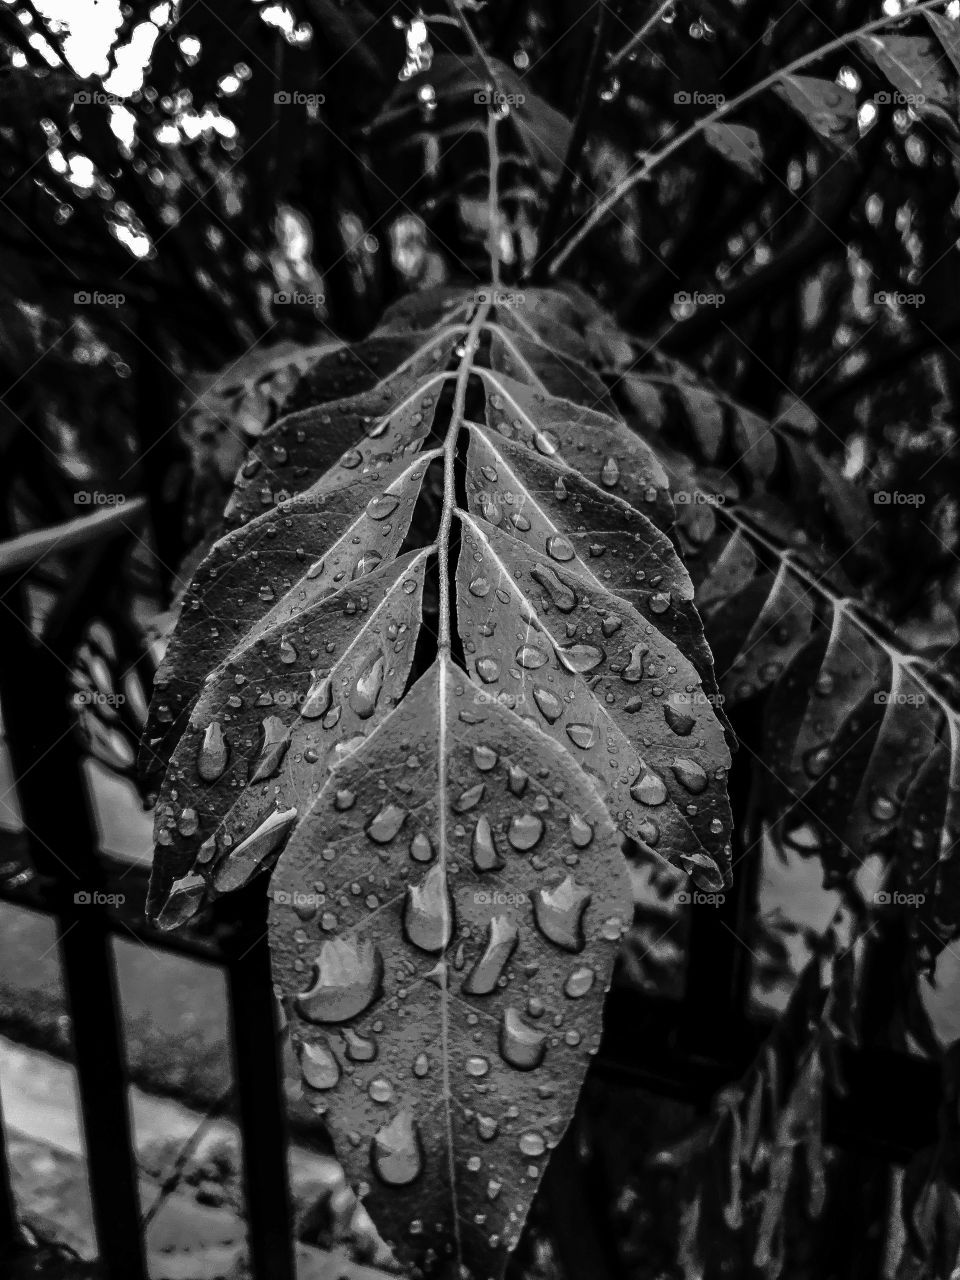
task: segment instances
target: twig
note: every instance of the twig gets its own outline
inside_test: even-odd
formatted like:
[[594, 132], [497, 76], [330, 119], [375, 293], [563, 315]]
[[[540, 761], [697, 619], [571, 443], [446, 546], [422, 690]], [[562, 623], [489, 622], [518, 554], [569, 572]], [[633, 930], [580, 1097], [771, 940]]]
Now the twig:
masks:
[[756, 97], [785, 77], [843, 48], [858, 37], [888, 25], [942, 5], [946, 0], [923, 0], [902, 14], [884, 16], [862, 25], [779, 68], [745, 91], [721, 104], [712, 112], [698, 120], [659, 151], [645, 158], [604, 197], [587, 217], [582, 226], [553, 260], [547, 274], [554, 275], [573, 252], [613, 207], [639, 183], [648, 179], [650, 174], [679, 149], [710, 126]]
[[5, 576], [29, 567], [49, 555], [83, 547], [95, 540], [123, 532], [129, 523], [135, 523], [147, 513], [147, 500], [140, 495], [89, 516], [83, 516], [43, 530], [32, 531], [0, 544], [0, 576]]
[[495, 289], [500, 285], [499, 214], [499, 193], [498, 189], [499, 167], [499, 153], [497, 139], [497, 130], [498, 120], [496, 103], [490, 102], [488, 106], [487, 135], [489, 158], [488, 203], [488, 249], [490, 261], [492, 283]]
[[[583, 84], [566, 152], [541, 225], [537, 240], [538, 247], [553, 246], [557, 236], [560, 220], [576, 176], [576, 169], [587, 132], [590, 110], [596, 99], [596, 81], [600, 68], [600, 60], [606, 26], [607, 6], [604, 0], [597, 0], [593, 40], [588, 60]], [[547, 255], [542, 251], [541, 260]]]
[[604, 69], [609, 71], [616, 67], [622, 60], [630, 54], [637, 44], [641, 43], [649, 32], [660, 20], [665, 12], [674, 4], [676, 0], [662, 0], [655, 11], [634, 36], [616, 53], [609, 58]]

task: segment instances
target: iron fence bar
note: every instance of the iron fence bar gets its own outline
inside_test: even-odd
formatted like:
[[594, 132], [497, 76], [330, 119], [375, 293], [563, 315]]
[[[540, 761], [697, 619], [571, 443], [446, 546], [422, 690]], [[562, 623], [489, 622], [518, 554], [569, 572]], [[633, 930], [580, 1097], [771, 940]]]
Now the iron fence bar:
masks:
[[228, 961], [227, 970], [238, 1104], [243, 1147], [243, 1165], [251, 1267], [256, 1280], [295, 1280], [292, 1209], [288, 1181], [287, 1150], [287, 1124], [268, 943], [265, 931], [251, 939]]
[[[51, 895], [56, 920], [62, 977], [72, 1021], [74, 1050], [94, 1219], [102, 1268], [109, 1280], [145, 1280], [146, 1268], [139, 1226], [140, 1206], [128, 1101], [120, 1015], [109, 927], [104, 908], [92, 899], [104, 887], [97, 854], [98, 841], [69, 702], [68, 668], [61, 654], [38, 642], [29, 628], [28, 600], [22, 586], [8, 578], [0, 582], [6, 592], [0, 614], [0, 699], [29, 853], [36, 869], [56, 886]], [[73, 645], [68, 628], [63, 644]]]

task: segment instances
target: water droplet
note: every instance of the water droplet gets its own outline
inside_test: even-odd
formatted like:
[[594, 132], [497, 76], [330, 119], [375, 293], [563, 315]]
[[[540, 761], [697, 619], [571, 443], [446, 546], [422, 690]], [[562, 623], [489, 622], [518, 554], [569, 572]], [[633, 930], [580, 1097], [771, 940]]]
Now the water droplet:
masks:
[[508, 787], [512, 795], [519, 797], [523, 795], [528, 783], [528, 775], [520, 766], [514, 765], [510, 765], [508, 773]]
[[557, 452], [559, 448], [559, 439], [555, 434], [549, 431], [542, 432], [536, 431], [534, 437], [535, 446], [538, 451], [545, 456], [554, 456]]
[[594, 970], [588, 966], [579, 966], [570, 973], [564, 986], [564, 992], [567, 997], [573, 999], [581, 998], [589, 992], [593, 985], [596, 977]]
[[285, 638], [282, 637], [279, 648], [279, 656], [282, 663], [289, 665], [293, 663], [298, 659], [297, 651], [293, 644]]
[[401, 1110], [391, 1122], [378, 1130], [371, 1142], [370, 1159], [373, 1170], [382, 1181], [393, 1186], [404, 1186], [413, 1182], [419, 1175], [423, 1166], [423, 1157], [419, 1134], [408, 1110]]
[[334, 806], [336, 810], [343, 812], [352, 808], [356, 801], [356, 792], [346, 788], [342, 788], [336, 791], [334, 799]]
[[248, 781], [253, 783], [267, 780], [278, 773], [289, 746], [289, 733], [282, 720], [275, 716], [269, 716], [262, 721], [262, 743], [259, 756]]
[[[491, 1202], [495, 1201], [500, 1195], [503, 1185], [501, 1181], [494, 1179], [490, 1179], [487, 1184], [486, 1193], [487, 1199]], [[499, 1238], [493, 1235], [490, 1239], [491, 1247], [496, 1247]]]
[[477, 822], [473, 835], [472, 846], [472, 854], [475, 867], [480, 871], [498, 870], [505, 865], [497, 852], [489, 819], [485, 815], [481, 815]]
[[340, 1067], [336, 1057], [327, 1045], [321, 1042], [300, 1044], [299, 1059], [302, 1076], [307, 1086], [319, 1090], [328, 1090], [336, 1086], [340, 1077]]
[[482, 772], [488, 772], [496, 766], [499, 758], [498, 753], [488, 746], [480, 745], [473, 748], [473, 761], [476, 768]]
[[406, 810], [393, 803], [388, 803], [372, 818], [366, 828], [366, 834], [375, 842], [379, 844], [389, 844], [395, 837], [401, 828], [406, 817]]
[[375, 1040], [364, 1036], [351, 1028], [344, 1028], [342, 1033], [346, 1046], [346, 1055], [352, 1062], [361, 1063], [373, 1061], [377, 1055], [377, 1045]]
[[447, 883], [445, 867], [438, 862], [428, 871], [420, 884], [407, 886], [403, 914], [403, 921], [406, 937], [414, 945], [427, 953], [439, 953], [446, 949], [453, 935], [454, 927], [454, 915], [453, 904]]
[[523, 1019], [519, 1011], [513, 1007], [508, 1007], [504, 1012], [499, 1034], [499, 1049], [502, 1057], [510, 1065], [520, 1070], [533, 1070], [541, 1064], [545, 1055], [547, 1038], [546, 1033], [531, 1027]]
[[190, 837], [196, 834], [199, 827], [199, 819], [196, 809], [192, 808], [185, 808], [181, 813], [177, 822], [177, 828], [180, 834], [185, 837]]
[[521, 646], [516, 653], [516, 661], [520, 667], [530, 670], [537, 670], [548, 662], [548, 655], [542, 650], [534, 646]]
[[379, 994], [383, 975], [383, 962], [379, 949], [368, 939], [347, 937], [325, 940], [314, 964], [314, 983], [308, 990], [295, 996], [296, 1007], [301, 1016], [312, 1022], [333, 1023], [347, 1021], [365, 1010]]
[[516, 850], [524, 852], [534, 847], [542, 837], [545, 829], [542, 819], [537, 814], [525, 813], [514, 816], [511, 820], [507, 832], [509, 842]]
[[551, 558], [559, 562], [567, 562], [575, 558], [575, 550], [567, 539], [558, 535], [552, 535], [546, 539], [546, 551]]
[[368, 719], [374, 712], [382, 689], [384, 672], [384, 660], [382, 655], [376, 658], [366, 671], [358, 677], [348, 699], [350, 706], [360, 719]]
[[386, 1104], [392, 1101], [394, 1096], [394, 1092], [393, 1087], [390, 1082], [383, 1077], [377, 1077], [372, 1081], [368, 1087], [368, 1095], [375, 1102], [379, 1104]]
[[379, 566], [383, 558], [380, 552], [374, 549], [368, 549], [359, 557], [354, 566], [352, 573], [352, 580], [355, 580], [370, 573]]
[[591, 748], [596, 740], [596, 734], [594, 728], [589, 725], [580, 723], [574, 723], [566, 725], [566, 732], [571, 742], [579, 748], [585, 750]]
[[535, 565], [531, 570], [531, 577], [543, 588], [554, 605], [562, 613], [570, 613], [575, 609], [577, 601], [575, 593], [567, 584], [562, 581], [556, 571], [546, 566]]
[[433, 856], [433, 849], [429, 837], [422, 831], [416, 834], [410, 844], [410, 855], [415, 861], [422, 862], [428, 862], [432, 860]]
[[518, 531], [523, 532], [529, 531], [531, 527], [531, 523], [529, 519], [521, 513], [517, 512], [510, 515], [510, 520], [513, 525]]
[[546, 1144], [541, 1134], [534, 1132], [528, 1132], [521, 1135], [518, 1144], [520, 1150], [523, 1155], [529, 1158], [535, 1158], [543, 1155], [546, 1149]]
[[519, 934], [517, 924], [505, 915], [492, 916], [488, 923], [485, 948], [463, 985], [463, 990], [470, 995], [484, 995], [496, 990], [498, 980], [517, 945]]
[[306, 577], [311, 580], [317, 578], [323, 572], [325, 563], [324, 559], [321, 558], [314, 562], [307, 571]]
[[605, 657], [604, 651], [596, 645], [579, 643], [563, 648], [558, 647], [556, 651], [558, 659], [563, 667], [571, 673], [584, 674], [593, 670], [603, 662]]
[[500, 672], [500, 667], [498, 662], [491, 657], [486, 656], [480, 658], [476, 664], [476, 672], [480, 679], [485, 683], [492, 683], [497, 680]]
[[300, 710], [301, 716], [306, 719], [316, 719], [322, 717], [329, 710], [332, 699], [332, 682], [329, 676], [315, 676], [309, 688]]
[[267, 857], [276, 851], [296, 820], [298, 808], [292, 807], [285, 810], [273, 810], [251, 833], [232, 849], [217, 870], [214, 879], [215, 887], [221, 892], [229, 892], [246, 884], [259, 869]]
[[593, 829], [587, 821], [578, 814], [570, 813], [568, 821], [570, 836], [575, 848], [586, 848], [591, 843], [594, 833]]
[[680, 784], [689, 792], [693, 794], [700, 794], [706, 789], [708, 782], [706, 773], [698, 763], [688, 758], [676, 757], [671, 765], [672, 771]]
[[665, 802], [668, 794], [664, 781], [650, 769], [646, 767], [630, 787], [630, 794], [636, 800], [648, 806], [657, 806]]
[[379, 521], [387, 518], [397, 509], [400, 499], [393, 494], [385, 493], [371, 499], [366, 508], [367, 514], [372, 520]]
[[669, 727], [679, 736], [689, 736], [695, 724], [695, 717], [679, 711], [672, 705], [668, 703], [663, 706], [664, 719]]
[[659, 615], [665, 612], [670, 608], [671, 598], [669, 593], [655, 593], [649, 597], [649, 606], [652, 612]]
[[476, 1116], [476, 1127], [478, 1135], [483, 1141], [490, 1141], [496, 1136], [499, 1128], [498, 1122], [494, 1117], [480, 1114]]
[[554, 889], [538, 889], [534, 896], [534, 914], [536, 922], [541, 931], [548, 939], [564, 949], [576, 952], [582, 949], [584, 940], [581, 924], [583, 915], [591, 900], [591, 892], [576, 883], [572, 876], [568, 876]]
[[467, 1075], [473, 1078], [481, 1078], [488, 1073], [490, 1064], [487, 1059], [481, 1056], [473, 1056], [466, 1059], [465, 1068]]
[[533, 686], [533, 698], [538, 708], [548, 723], [553, 724], [563, 713], [564, 707], [561, 699], [556, 693], [540, 686]]
[[608, 456], [604, 462], [600, 472], [601, 483], [608, 488], [614, 488], [620, 479], [620, 468], [617, 459], [612, 456]]
[[229, 751], [228, 744], [219, 721], [213, 721], [206, 728], [197, 759], [198, 772], [202, 780], [209, 782], [216, 781], [223, 773], [226, 768]]
[[414, 1061], [412, 1069], [414, 1076], [418, 1078], [423, 1078], [428, 1074], [430, 1067], [429, 1059], [426, 1053], [422, 1052], [417, 1055]]
[[468, 585], [468, 591], [477, 598], [484, 598], [489, 594], [491, 587], [489, 580], [485, 576], [479, 575], [471, 580]]
[[178, 927], [192, 917], [198, 910], [202, 902], [206, 886], [204, 879], [200, 875], [189, 874], [173, 882], [169, 895], [157, 919], [159, 927], [166, 930]]
[[876, 794], [871, 799], [869, 809], [871, 816], [878, 821], [887, 822], [895, 818], [899, 811], [899, 806], [891, 797], [881, 794]]
[[469, 788], [460, 794], [453, 803], [454, 812], [460, 813], [467, 812], [476, 807], [483, 797], [485, 789], [485, 783], [479, 783]]

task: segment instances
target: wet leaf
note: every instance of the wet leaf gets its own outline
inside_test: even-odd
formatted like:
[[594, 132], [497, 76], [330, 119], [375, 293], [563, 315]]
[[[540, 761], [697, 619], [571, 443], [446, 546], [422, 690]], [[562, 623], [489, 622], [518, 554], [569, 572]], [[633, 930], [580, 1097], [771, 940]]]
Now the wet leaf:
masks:
[[843, 149], [855, 144], [859, 137], [856, 97], [851, 91], [831, 81], [808, 76], [788, 75], [775, 85], [775, 91], [796, 111], [805, 118], [816, 133]]
[[716, 121], [705, 127], [704, 136], [709, 145], [752, 177], [758, 179], [762, 178], [764, 155], [758, 132], [752, 128], [737, 124], [731, 124], [724, 121]]

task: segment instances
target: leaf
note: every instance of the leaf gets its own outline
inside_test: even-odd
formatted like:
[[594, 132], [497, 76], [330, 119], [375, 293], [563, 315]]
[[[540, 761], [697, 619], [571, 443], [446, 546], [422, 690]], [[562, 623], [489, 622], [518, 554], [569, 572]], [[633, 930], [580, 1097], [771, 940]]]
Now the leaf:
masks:
[[927, 37], [890, 34], [879, 35], [871, 34], [858, 37], [858, 42], [897, 92], [903, 96], [904, 102], [920, 115], [933, 117], [956, 133], [956, 90], [948, 83], [940, 55], [933, 40]]
[[[284, 997], [308, 1097], [330, 1120], [338, 1153], [353, 1181], [371, 1186], [365, 1202], [404, 1263], [422, 1263], [426, 1251], [453, 1257], [475, 1275], [499, 1274], [516, 1239], [545, 1162], [572, 1114], [590, 1051], [598, 1043], [602, 1002], [632, 900], [616, 833], [587, 780], [567, 753], [536, 732], [533, 760], [528, 726], [442, 655], [395, 710], [328, 781], [280, 861], [273, 883], [271, 930], [275, 975]], [[319, 933], [308, 904], [328, 900]]]
[[715, 121], [705, 127], [704, 136], [709, 145], [752, 177], [759, 180], [763, 175], [764, 152], [757, 131], [749, 127], [737, 124], [731, 124], [724, 121]]
[[[223, 533], [196, 572], [158, 676], [142, 752], [149, 768], [166, 770], [157, 807], [150, 909], [165, 927], [183, 922], [207, 901], [273, 871], [275, 975], [288, 997], [307, 1090], [336, 1135], [339, 1153], [359, 1181], [373, 1184], [369, 1202], [403, 1258], [417, 1265], [450, 1249], [482, 1275], [499, 1275], [522, 1224], [547, 1153], [563, 1133], [599, 1030], [600, 1006], [630, 902], [619, 841], [628, 834], [711, 889], [729, 880], [728, 744], [714, 711], [716, 687], [690, 580], [669, 536], [673, 515], [666, 475], [654, 451], [625, 425], [592, 365], [596, 312], [558, 289], [511, 295], [486, 284], [471, 292], [442, 288], [401, 301], [368, 340], [315, 360], [290, 394], [282, 417], [257, 439], [236, 478]], [[371, 1034], [381, 1042], [377, 1061], [364, 1057]], [[538, 1000], [552, 1030], [538, 1030]], [[438, 960], [451, 990], [436, 987]]]
[[927, 11], [925, 15], [927, 21], [932, 28], [955, 70], [960, 74], [960, 24], [943, 14]]
[[774, 91], [808, 122], [815, 132], [843, 150], [855, 144], [859, 138], [857, 102], [854, 94], [849, 90], [831, 81], [809, 76], [787, 75], [774, 86]]

